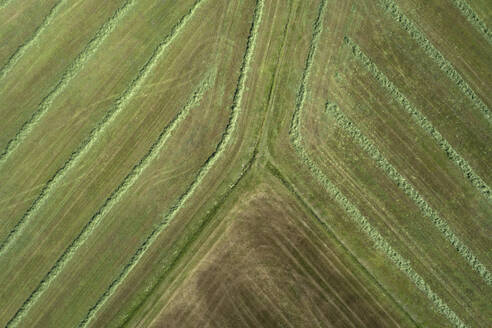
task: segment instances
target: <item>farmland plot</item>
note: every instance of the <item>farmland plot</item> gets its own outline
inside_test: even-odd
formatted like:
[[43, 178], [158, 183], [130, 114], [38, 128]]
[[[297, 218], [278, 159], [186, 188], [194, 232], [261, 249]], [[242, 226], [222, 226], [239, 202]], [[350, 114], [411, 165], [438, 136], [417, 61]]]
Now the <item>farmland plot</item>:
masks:
[[491, 230], [492, 202], [490, 157], [492, 152], [490, 4], [479, 0], [275, 1], [188, 0], [179, 2], [147, 0], [81, 1], [63, 0], [43, 3], [0, 1], [0, 16], [10, 18], [0, 24], [2, 67], [0, 71], [0, 262], [0, 325], [10, 327], [312, 327], [490, 327], [492, 290]]

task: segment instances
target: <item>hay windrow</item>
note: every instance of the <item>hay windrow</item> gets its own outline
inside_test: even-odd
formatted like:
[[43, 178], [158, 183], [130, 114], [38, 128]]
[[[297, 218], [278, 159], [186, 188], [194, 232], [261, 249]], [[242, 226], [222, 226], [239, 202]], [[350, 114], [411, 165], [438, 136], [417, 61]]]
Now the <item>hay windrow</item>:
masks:
[[[9, 140], [6, 147], [0, 155], [0, 167], [4, 164], [9, 157], [41, 120], [44, 115], [52, 105], [57, 96], [61, 94], [69, 84], [72, 79], [80, 72], [88, 61], [96, 52], [100, 46], [111, 33], [118, 24], [121, 19], [128, 13], [136, 2], [136, 0], [127, 0], [122, 6], [118, 8], [108, 20], [100, 27], [92, 38], [62, 74], [62, 77], [43, 99], [37, 108], [28, 120], [24, 122], [19, 130], [13, 138]], [[52, 11], [56, 13], [57, 4]], [[0, 80], [1, 78], [3, 73], [0, 73]]]
[[489, 29], [485, 23], [473, 9], [465, 0], [451, 0], [456, 7], [460, 10], [462, 14], [475, 29], [479, 31], [488, 42], [492, 44], [492, 30]]
[[257, 40], [258, 31], [263, 12], [264, 0], [257, 0], [252, 23], [244, 55], [236, 90], [234, 94], [229, 121], [223, 134], [215, 150], [207, 159], [204, 164], [200, 169], [196, 177], [183, 194], [179, 197], [177, 201], [163, 216], [162, 220], [157, 226], [143, 242], [117, 277], [89, 310], [84, 319], [80, 322], [79, 327], [87, 327], [109, 298], [121, 284], [136, 265], [159, 236], [176, 216], [180, 209], [194, 193], [203, 179], [216, 162], [222, 153], [229, 144], [232, 138], [232, 133], [236, 130], [237, 122], [239, 115], [242, 110], [241, 105], [243, 95], [245, 88], [245, 82], [248, 75]]
[[383, 8], [416, 42], [424, 51], [439, 67], [458, 87], [471, 101], [477, 110], [481, 111], [489, 123], [492, 124], [492, 117], [488, 107], [483, 101], [473, 90], [453, 66], [429, 40], [407, 16], [401, 12], [394, 0], [379, 0], [379, 1]]
[[17, 312], [12, 321], [11, 326], [15, 326], [17, 322], [23, 318], [56, 278], [73, 256], [79, 247], [83, 245], [102, 220], [121, 199], [130, 188], [134, 184], [149, 165], [158, 155], [173, 132], [188, 115], [192, 108], [197, 106], [201, 100], [204, 94], [209, 88], [213, 81], [209, 76], [202, 82], [187, 103], [164, 129], [159, 135], [155, 142], [151, 146], [147, 152], [133, 168], [105, 201], [102, 205], [85, 225], [81, 231], [77, 236], [65, 250], [41, 281], [33, 292], [29, 296]]
[[125, 91], [120, 96], [91, 131], [86, 139], [73, 151], [65, 162], [45, 184], [40, 193], [35, 199], [31, 206], [23, 215], [1, 246], [0, 251], [0, 257], [15, 240], [17, 235], [19, 235], [23, 228], [44, 204], [49, 196], [63, 180], [67, 172], [71, 167], [75, 166], [92, 147], [97, 141], [99, 137], [106, 129], [124, 109], [130, 102], [144, 84], [146, 79], [151, 73], [166, 50], [188, 21], [194, 10], [202, 0], [197, 0], [192, 9], [175, 24], [167, 36], [157, 45], [152, 54], [138, 72]]
[[445, 153], [448, 158], [460, 169], [467, 180], [490, 202], [492, 199], [492, 194], [489, 186], [485, 183], [481, 177], [477, 175], [468, 163], [452, 146], [431, 123], [406, 97], [371, 60], [352, 39], [346, 36], [344, 39], [345, 44], [351, 48], [353, 56], [356, 57], [390, 95], [407, 111], [418, 125], [432, 137], [439, 146]]
[[346, 117], [336, 103], [327, 102], [326, 107], [326, 112], [334, 118], [338, 125], [344, 129], [376, 163], [379, 168], [384, 171], [389, 178], [415, 203], [425, 217], [429, 219], [455, 249], [482, 278], [489, 286], [492, 286], [492, 276], [488, 270], [465, 244], [461, 241], [448, 224], [445, 219], [441, 218], [438, 212], [431, 207], [418, 192], [412, 184], [398, 172], [394, 166], [382, 155], [374, 143], [365, 136], [354, 123]]
[[316, 52], [317, 43], [320, 37], [322, 29], [322, 20], [326, 5], [326, 1], [321, 1], [318, 16], [313, 25], [313, 32], [312, 39], [307, 57], [305, 66], [296, 100], [295, 108], [289, 133], [295, 150], [301, 160], [311, 173], [320, 183], [341, 208], [345, 210], [349, 216], [369, 238], [373, 242], [374, 246], [385, 254], [429, 299], [434, 305], [436, 310], [447, 318], [455, 327], [462, 328], [467, 327], [456, 314], [437, 294], [432, 291], [430, 287], [418, 273], [414, 270], [409, 261], [402, 257], [384, 238], [370, 223], [362, 214], [356, 206], [351, 203], [327, 177], [310, 157], [303, 145], [302, 133], [300, 131], [302, 112], [307, 90], [307, 84], [310, 72]]

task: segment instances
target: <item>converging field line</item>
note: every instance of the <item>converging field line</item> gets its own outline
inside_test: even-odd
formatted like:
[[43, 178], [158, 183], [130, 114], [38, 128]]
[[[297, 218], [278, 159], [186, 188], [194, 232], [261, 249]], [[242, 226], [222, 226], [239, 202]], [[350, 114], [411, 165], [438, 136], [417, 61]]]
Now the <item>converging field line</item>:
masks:
[[411, 103], [406, 97], [371, 60], [352, 39], [346, 36], [344, 39], [345, 44], [351, 48], [353, 56], [359, 60], [363, 65], [374, 77], [389, 94], [407, 111], [418, 125], [431, 136], [434, 140], [445, 153], [450, 160], [461, 170], [466, 179], [488, 200], [492, 201], [492, 194], [490, 188], [477, 173], [476, 174], [466, 160], [458, 153], [423, 114], [418, 110]]
[[34, 290], [18, 310], [7, 326], [16, 326], [48, 288], [58, 275], [62, 271], [78, 249], [79, 249], [96, 229], [103, 218], [110, 212], [113, 207], [125, 194], [129, 189], [138, 179], [143, 172], [158, 155], [174, 131], [179, 125], [188, 115], [191, 109], [199, 104], [205, 92], [210, 86], [213, 81], [208, 75], [206, 80], [202, 82], [187, 103], [164, 129], [146, 153], [140, 160], [131, 170], [86, 224], [77, 236], [65, 250]]
[[[67, 0], [59, 0], [51, 9], [47, 16], [43, 20], [41, 24], [36, 28], [31, 38], [17, 48], [15, 52], [10, 56], [8, 60], [5, 64], [0, 70], [0, 80], [4, 78], [7, 73], [13, 68], [18, 61], [27, 51], [30, 48], [37, 43], [40, 36], [49, 24], [50, 25], [57, 15], [61, 6]], [[10, 0], [0, 2], [0, 8], [6, 6]]]
[[478, 30], [489, 43], [492, 43], [492, 32], [485, 23], [465, 0], [451, 0], [456, 7], [460, 10], [462, 14], [474, 28]]
[[384, 9], [395, 21], [399, 23], [406, 32], [411, 36], [430, 58], [434, 60], [441, 70], [446, 73], [450, 80], [456, 83], [459, 88], [471, 101], [475, 107], [483, 113], [489, 123], [492, 124], [492, 119], [489, 108], [477, 94], [473, 90], [453, 66], [427, 38], [407, 16], [403, 14], [397, 5], [393, 0], [379, 0]]
[[305, 66], [296, 99], [295, 107], [289, 132], [294, 149], [302, 161], [309, 169], [314, 177], [322, 184], [324, 188], [336, 202], [336, 203], [346, 211], [349, 216], [368, 236], [376, 248], [383, 252], [428, 298], [434, 305], [436, 310], [442, 314], [457, 328], [463, 328], [467, 327], [456, 314], [430, 287], [420, 275], [414, 270], [409, 261], [404, 258], [395, 250], [391, 246], [378, 231], [370, 223], [362, 214], [357, 207], [350, 202], [328, 178], [309, 156], [303, 145], [303, 138], [300, 132], [301, 124], [301, 115], [303, 110], [307, 92], [307, 85], [309, 77], [321, 32], [323, 28], [322, 24], [324, 13], [326, 9], [326, 0], [322, 0], [320, 6], [317, 17], [313, 25], [313, 34], [307, 57]]
[[171, 208], [163, 216], [162, 220], [158, 225], [143, 242], [123, 269], [113, 282], [109, 285], [107, 289], [89, 310], [85, 317], [80, 323], [78, 327], [87, 327], [108, 299], [115, 291], [125, 279], [162, 232], [175, 217], [183, 205], [193, 195], [195, 191], [209, 171], [217, 161], [221, 154], [229, 144], [233, 133], [236, 129], [238, 118], [242, 110], [241, 106], [243, 94], [252, 59], [256, 45], [258, 32], [262, 17], [264, 4], [262, 0], [257, 0], [253, 16], [253, 21], [250, 29], [245, 52], [244, 54], [236, 89], [231, 107], [231, 113], [225, 131], [222, 136], [213, 153], [207, 159], [194, 180]]
[[[269, 161], [267, 164], [267, 168], [271, 171], [273, 175], [279, 179], [282, 183], [312, 215], [325, 229], [325, 230], [335, 241], [350, 257], [354, 261], [361, 271], [363, 271], [384, 294], [387, 297], [401, 310], [416, 327], [419, 326], [415, 320], [411, 315], [376, 278], [358, 259], [352, 251], [343, 243], [329, 226], [326, 221], [322, 220], [320, 215], [316, 211], [309, 203], [308, 201], [301, 196], [301, 194], [288, 178], [280, 172], [278, 168], [273, 162]], [[371, 293], [369, 293], [374, 301], [377, 302], [373, 297]], [[359, 281], [354, 274], [351, 275]], [[364, 286], [364, 290], [368, 291]]]
[[141, 68], [136, 76], [130, 83], [126, 90], [122, 94], [115, 102], [113, 106], [106, 112], [103, 118], [91, 131], [89, 135], [69, 157], [65, 162], [46, 183], [41, 192], [30, 207], [24, 214], [21, 219], [10, 233], [7, 238], [0, 247], [0, 256], [4, 253], [6, 248], [10, 245], [19, 233], [25, 224], [39, 209], [46, 200], [48, 196], [57, 186], [70, 168], [78, 163], [83, 154], [88, 152], [95, 143], [97, 139], [133, 97], [141, 87], [145, 79], [155, 66], [157, 62], [169, 45], [174, 39], [177, 33], [181, 28], [185, 19], [189, 16], [185, 16], [174, 26], [172, 30], [160, 44], [156, 47], [148, 60]]
[[136, 0], [127, 0], [121, 7], [117, 9], [109, 19], [100, 27], [92, 38], [63, 73], [61, 78], [57, 83], [44, 98], [28, 120], [24, 122], [20, 129], [12, 139], [8, 142], [6, 147], [0, 155], [0, 167], [5, 163], [8, 158], [29, 134], [48, 110], [53, 103], [56, 97], [61, 94], [63, 90], [67, 87], [72, 79], [82, 70], [84, 66], [117, 25], [120, 20], [127, 14], [136, 2]]
[[472, 252], [459, 238], [452, 230], [446, 221], [440, 217], [438, 213], [429, 205], [417, 191], [413, 185], [397, 171], [395, 167], [383, 156], [373, 142], [366, 137], [353, 122], [349, 120], [335, 103], [327, 102], [326, 107], [326, 113], [335, 118], [337, 124], [347, 132], [370, 156], [376, 163], [379, 168], [384, 171], [389, 178], [413, 201], [421, 211], [424, 216], [431, 220], [435, 226], [475, 271], [479, 273], [483, 280], [490, 286], [492, 286], [492, 278], [491, 274]]

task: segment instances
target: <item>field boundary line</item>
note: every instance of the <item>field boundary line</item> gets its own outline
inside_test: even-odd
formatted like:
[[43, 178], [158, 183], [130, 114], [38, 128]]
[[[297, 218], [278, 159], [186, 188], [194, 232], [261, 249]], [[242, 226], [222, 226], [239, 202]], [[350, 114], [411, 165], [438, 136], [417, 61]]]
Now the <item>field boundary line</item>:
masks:
[[468, 163], [449, 143], [432, 124], [406, 97], [371, 60], [352, 39], [345, 35], [344, 41], [347, 46], [351, 48], [353, 56], [361, 62], [366, 70], [370, 72], [381, 85], [411, 116], [414, 120], [426, 133], [430, 135], [439, 146], [446, 154], [448, 158], [461, 170], [466, 179], [490, 202], [492, 199], [492, 194], [489, 186], [483, 180], [472, 168]]
[[90, 309], [84, 318], [77, 327], [87, 327], [107, 300], [125, 279], [157, 238], [165, 229], [174, 218], [186, 201], [190, 198], [210, 169], [215, 163], [228, 144], [232, 137], [232, 133], [236, 130], [237, 121], [240, 113], [242, 110], [241, 105], [245, 84], [256, 45], [257, 36], [263, 13], [264, 0], [256, 0], [256, 4], [245, 50], [236, 89], [234, 93], [229, 120], [220, 140], [212, 154], [207, 158], [203, 165], [199, 170], [194, 180], [176, 202], [163, 216], [162, 220], [143, 242], [123, 269], [113, 282], [109, 285], [107, 289]]
[[147, 298], [164, 279], [169, 272], [174, 269], [175, 266], [182, 257], [185, 252], [188, 251], [189, 246], [193, 243], [204, 228], [210, 221], [212, 217], [219, 209], [228, 198], [235, 188], [249, 171], [256, 159], [257, 152], [256, 148], [249, 161], [245, 165], [238, 177], [221, 196], [219, 201], [205, 214], [203, 219], [199, 223], [197, 228], [191, 232], [193, 234], [185, 239], [183, 247], [172, 247], [170, 251], [170, 258], [163, 267], [163, 272], [159, 275], [157, 279], [152, 279], [145, 289], [145, 296], [139, 298], [133, 302], [130, 310], [126, 314], [120, 315], [116, 320], [120, 323], [118, 327], [124, 327], [133, 316], [136, 311], [138, 311]]
[[407, 16], [403, 14], [397, 5], [394, 0], [379, 0], [380, 3], [385, 11], [409, 34], [424, 51], [439, 67], [458, 87], [471, 101], [475, 108], [482, 112], [489, 124], [492, 124], [492, 119], [489, 108], [477, 94], [473, 90], [454, 67], [428, 39]]
[[337, 104], [330, 102], [326, 102], [326, 113], [334, 117], [338, 125], [348, 133], [359, 145], [376, 163], [379, 168], [384, 171], [389, 178], [414, 202], [421, 211], [424, 216], [428, 218], [443, 235], [447, 240], [467, 262], [473, 270], [475, 270], [488, 285], [492, 287], [492, 277], [490, 273], [486, 268], [466, 245], [461, 241], [448, 224], [445, 219], [441, 218], [438, 212], [431, 207], [408, 180], [401, 175], [398, 171], [381, 153], [375, 144], [363, 134], [357, 126], [344, 115]]
[[128, 0], [120, 7], [119, 7], [107, 21], [101, 25], [94, 35], [89, 41], [84, 48], [70, 64], [62, 74], [62, 77], [43, 99], [29, 119], [23, 123], [21, 127], [13, 138], [9, 140], [6, 147], [0, 155], [0, 167], [4, 164], [9, 157], [21, 143], [30, 133], [50, 107], [58, 95], [68, 86], [70, 82], [83, 68], [88, 61], [114, 29], [122, 18], [127, 14], [136, 2], [136, 0]]
[[[381, 290], [384, 295], [390, 299], [399, 310], [403, 312], [416, 327], [420, 327], [419, 325], [403, 305], [398, 302], [398, 301], [381, 283], [359, 260], [347, 246], [335, 233], [310, 204], [307, 200], [302, 197], [299, 191], [293, 184], [279, 169], [272, 161], [268, 161], [266, 165], [267, 169], [288, 189], [305, 209], [321, 224], [328, 235], [334, 239], [336, 244], [340, 245], [343, 251], [353, 262], [355, 266], [359, 268], [360, 271], [367, 275], [368, 279], [374, 283], [376, 288]], [[352, 275], [361, 283], [362, 283], [353, 273]]]
[[73, 151], [65, 162], [46, 183], [40, 193], [31, 206], [24, 214], [20, 220], [0, 247], [0, 256], [3, 254], [29, 220], [46, 201], [47, 197], [60, 182], [70, 168], [77, 164], [81, 157], [89, 151], [96, 142], [98, 138], [122, 111], [140, 89], [144, 82], [168, 47], [179, 33], [184, 25], [188, 22], [194, 10], [203, 0], [196, 0], [191, 10], [180, 19], [166, 36], [156, 47], [151, 55], [145, 63], [139, 70], [135, 77], [129, 84], [127, 88], [118, 98], [102, 118], [91, 131], [86, 139]]
[[311, 172], [315, 179], [318, 180], [331, 197], [348, 215], [359, 227], [362, 231], [366, 233], [376, 248], [383, 252], [428, 298], [433, 304], [436, 310], [443, 315], [457, 328], [463, 328], [467, 327], [448, 305], [435, 293], [425, 281], [412, 267], [409, 261], [404, 258], [395, 250], [391, 246], [384, 238], [377, 229], [373, 227], [367, 219], [359, 210], [356, 206], [352, 204], [328, 178], [309, 156], [306, 150], [303, 146], [303, 138], [300, 130], [302, 109], [303, 111], [307, 90], [307, 84], [322, 29], [322, 19], [326, 6], [326, 0], [321, 0], [318, 15], [313, 25], [313, 31], [312, 38], [306, 60], [302, 78], [296, 98], [295, 107], [289, 131], [290, 138], [295, 150], [301, 161]]
[[489, 43], [492, 43], [492, 32], [487, 26], [483, 20], [481, 20], [479, 16], [468, 3], [464, 0], [451, 0], [452, 3], [460, 10], [462, 14], [474, 28], [478, 30], [484, 37]]
[[[59, 0], [50, 10], [43, 20], [41, 24], [36, 28], [34, 32], [29, 39], [18, 47], [13, 54], [9, 57], [7, 61], [0, 70], [0, 81], [4, 78], [18, 61], [27, 51], [31, 47], [38, 42], [38, 38], [42, 33], [51, 23], [55, 18], [58, 13], [61, 6], [66, 0]], [[0, 8], [6, 7], [11, 0], [7, 0], [0, 3]]]
[[128, 190], [138, 179], [142, 173], [159, 154], [171, 136], [173, 132], [188, 115], [193, 107], [197, 106], [210, 86], [214, 79], [210, 75], [203, 81], [202, 81], [191, 97], [178, 113], [165, 127], [143, 157], [133, 167], [123, 180], [113, 191], [103, 204], [85, 225], [76, 237], [64, 251], [38, 285], [18, 310], [7, 326], [16, 326], [21, 321], [36, 302], [49, 287], [66, 265], [73, 257], [75, 253], [86, 241], [97, 228], [104, 217], [110, 212], [113, 207], [125, 194]]
[[[128, 312], [121, 314], [116, 320], [121, 323], [116, 326], [120, 327], [124, 327], [132, 318], [134, 314], [141, 306], [155, 289], [157, 285], [161, 283], [167, 273], [172, 270], [177, 261], [181, 258], [182, 254], [186, 251], [190, 243], [194, 241], [201, 232], [212, 216], [223, 204], [228, 198], [235, 188], [250, 169], [255, 162], [260, 151], [258, 150], [260, 146], [262, 133], [268, 111], [271, 106], [271, 91], [267, 99], [269, 99], [264, 119], [259, 130], [260, 132], [250, 159], [244, 166], [238, 177], [220, 197], [220, 200], [205, 214], [198, 227], [191, 237], [186, 239], [184, 246], [180, 248], [174, 247], [169, 251], [172, 255], [170, 260], [167, 260], [171, 263], [163, 266], [164, 273], [163, 271], [158, 279], [152, 280], [150, 284], [147, 284], [145, 296], [138, 296], [137, 300], [132, 302], [131, 308]], [[283, 39], [277, 60], [275, 77], [278, 77], [278, 66], [282, 57], [282, 49], [284, 49], [285, 41], [289, 27], [291, 16], [290, 13], [283, 31]]]

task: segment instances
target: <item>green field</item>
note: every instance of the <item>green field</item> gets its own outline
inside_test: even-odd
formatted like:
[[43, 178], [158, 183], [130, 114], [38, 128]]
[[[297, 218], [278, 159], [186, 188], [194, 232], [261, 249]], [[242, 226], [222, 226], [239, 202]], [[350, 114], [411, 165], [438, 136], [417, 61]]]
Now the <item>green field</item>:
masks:
[[187, 0], [173, 1], [151, 0], [0, 0], [0, 327], [492, 327], [492, 2], [484, 0]]

